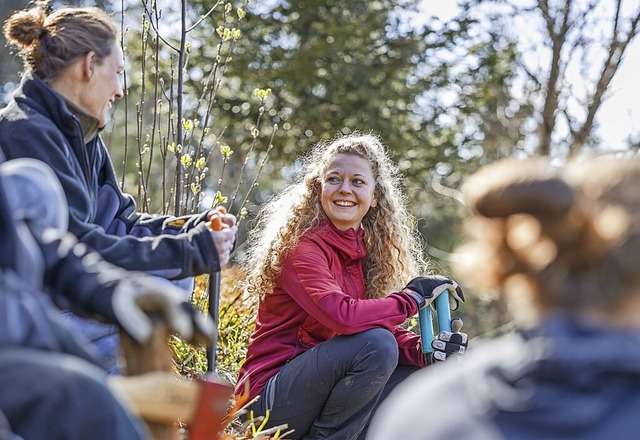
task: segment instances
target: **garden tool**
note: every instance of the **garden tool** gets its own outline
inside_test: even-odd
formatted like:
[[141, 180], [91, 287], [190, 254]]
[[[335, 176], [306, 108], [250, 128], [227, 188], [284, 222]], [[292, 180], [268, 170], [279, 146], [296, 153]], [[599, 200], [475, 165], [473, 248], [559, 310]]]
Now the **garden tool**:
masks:
[[[209, 440], [216, 439], [223, 426], [233, 391], [232, 385], [216, 373], [217, 332], [219, 317], [219, 305], [221, 286], [221, 272], [217, 271], [210, 274], [208, 312], [215, 325], [216, 332], [207, 351], [207, 371], [204, 377], [190, 381], [175, 374], [172, 370], [172, 356], [166, 342], [169, 335], [167, 328], [162, 325], [155, 325], [153, 338], [149, 344], [141, 345], [123, 333], [122, 344], [127, 364], [126, 377], [110, 377], [111, 388], [120, 394], [131, 404], [132, 408], [148, 425], [154, 440], [172, 440], [176, 438], [175, 431], [176, 422], [180, 421], [188, 426], [189, 440]], [[210, 224], [211, 230], [222, 230], [222, 221], [217, 217], [213, 217]], [[218, 207], [220, 213], [226, 213], [225, 207]]]
[[446, 292], [435, 298], [435, 308], [437, 327], [434, 333], [434, 325], [433, 312], [431, 306], [424, 307], [419, 310], [419, 321], [422, 345], [422, 350], [427, 358], [427, 365], [434, 363], [433, 355], [434, 349], [431, 344], [434, 339], [436, 334], [442, 331], [452, 332], [451, 323], [450, 303], [449, 296]]
[[116, 393], [124, 397], [125, 403], [129, 403], [131, 410], [142, 418], [148, 424], [153, 440], [174, 440], [177, 421], [188, 426], [189, 440], [211, 440], [217, 438], [228, 411], [233, 389], [230, 383], [212, 372], [208, 372], [202, 379], [189, 380], [176, 374], [172, 368], [173, 363], [172, 355], [166, 341], [171, 332], [163, 325], [154, 325], [154, 331], [151, 341], [146, 344], [140, 344], [121, 331], [122, 346], [126, 362], [126, 376], [113, 376], [109, 378], [109, 385]]
[[[221, 270], [210, 274], [208, 290], [209, 295], [208, 304], [209, 317], [214, 320], [216, 332], [214, 336], [212, 346], [207, 353], [207, 372], [202, 380], [203, 387], [199, 405], [193, 422], [190, 426], [189, 440], [205, 440], [216, 438], [228, 409], [228, 405], [234, 389], [231, 384], [217, 374], [217, 347], [219, 316], [219, 309], [221, 290]], [[223, 225], [220, 218], [215, 216], [211, 219], [210, 228], [215, 231], [221, 230]], [[221, 396], [226, 396], [226, 405], [221, 408], [219, 404]], [[223, 214], [227, 214], [226, 207], [220, 206], [216, 209]], [[211, 417], [212, 413], [216, 417]]]

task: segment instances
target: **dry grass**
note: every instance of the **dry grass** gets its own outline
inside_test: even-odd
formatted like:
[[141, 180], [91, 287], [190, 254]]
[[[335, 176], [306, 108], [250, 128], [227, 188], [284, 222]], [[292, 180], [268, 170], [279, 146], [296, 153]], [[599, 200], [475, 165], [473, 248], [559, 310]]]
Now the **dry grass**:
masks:
[[[248, 340], [253, 328], [258, 303], [257, 298], [250, 298], [243, 293], [239, 282], [244, 275], [236, 265], [224, 270], [222, 274], [222, 286], [219, 316], [219, 332], [217, 344], [217, 375], [234, 385], [239, 369], [245, 357]], [[224, 424], [225, 428], [218, 439], [225, 440], [284, 440], [288, 434], [286, 426], [269, 429], [264, 429], [262, 418], [244, 421], [246, 413], [245, 409], [250, 403], [245, 398], [231, 401], [229, 415]], [[207, 358], [205, 349], [192, 346], [174, 335], [168, 343], [174, 354], [174, 366], [177, 373], [188, 378], [203, 377], [207, 370]], [[195, 287], [192, 295], [194, 304], [201, 310], [208, 310], [208, 275], [196, 277]], [[182, 438], [188, 439], [188, 431], [181, 427]]]

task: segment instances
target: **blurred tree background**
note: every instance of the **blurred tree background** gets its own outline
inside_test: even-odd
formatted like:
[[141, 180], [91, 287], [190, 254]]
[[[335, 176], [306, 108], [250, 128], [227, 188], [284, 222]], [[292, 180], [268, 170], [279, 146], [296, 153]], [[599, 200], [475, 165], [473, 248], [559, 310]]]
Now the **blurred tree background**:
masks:
[[[22, 69], [21, 61], [11, 55], [9, 48], [6, 45], [6, 41], [3, 36], [3, 42], [0, 46], [0, 101], [4, 104], [11, 98], [11, 94], [19, 80], [18, 72]], [[26, 7], [29, 2], [26, 0], [6, 0], [0, 3], [0, 18], [3, 22], [14, 12], [19, 9]]]
[[[445, 20], [430, 16], [420, 0], [303, 0], [246, 2], [106, 0], [100, 2], [70, 1], [66, 4], [99, 5], [112, 12], [124, 29], [123, 43], [127, 58], [127, 98], [119, 103], [106, 137], [125, 190], [137, 195], [140, 205], [152, 212], [193, 210], [223, 201], [214, 197], [216, 190], [229, 197], [226, 201], [232, 212], [248, 209], [242, 228], [251, 227], [251, 216], [282, 182], [299, 169], [295, 159], [313, 144], [353, 130], [380, 134], [406, 177], [406, 189], [435, 270], [448, 273], [453, 248], [461, 241], [460, 221], [467, 213], [457, 190], [466, 176], [481, 166], [507, 156], [551, 155], [560, 161], [580, 152], [606, 150], [597, 134], [597, 116], [630, 43], [637, 35], [640, 1], [563, 0], [461, 0], [458, 16]], [[471, 298], [460, 312], [470, 336], [485, 334], [509, 322], [500, 300]], [[4, 46], [0, 54], [0, 79], [4, 101], [17, 83], [20, 65]], [[12, 11], [25, 7], [28, 1], [3, 0], [0, 6], [3, 21]], [[637, 147], [638, 133], [629, 133], [628, 151]], [[152, 170], [160, 163], [161, 173]]]

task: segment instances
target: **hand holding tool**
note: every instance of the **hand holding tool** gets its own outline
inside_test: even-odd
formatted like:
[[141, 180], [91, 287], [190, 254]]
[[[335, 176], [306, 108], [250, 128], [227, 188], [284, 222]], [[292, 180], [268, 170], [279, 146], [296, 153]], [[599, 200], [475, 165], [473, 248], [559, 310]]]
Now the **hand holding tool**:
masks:
[[419, 310], [419, 320], [422, 344], [422, 349], [427, 358], [428, 366], [436, 361], [445, 361], [449, 355], [456, 355], [458, 360], [461, 360], [461, 355], [465, 353], [467, 347], [468, 339], [466, 334], [460, 332], [463, 323], [460, 318], [451, 318], [448, 295], [439, 295], [435, 301], [437, 327], [434, 332], [433, 312], [430, 306], [425, 307]]

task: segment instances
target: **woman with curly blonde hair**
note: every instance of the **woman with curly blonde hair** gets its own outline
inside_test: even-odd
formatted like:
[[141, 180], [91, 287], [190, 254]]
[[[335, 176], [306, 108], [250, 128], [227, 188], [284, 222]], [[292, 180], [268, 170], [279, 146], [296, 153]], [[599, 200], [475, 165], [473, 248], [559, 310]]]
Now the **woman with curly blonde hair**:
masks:
[[[295, 438], [350, 439], [363, 438], [371, 414], [392, 388], [413, 372], [427, 364], [418, 335], [404, 329], [401, 324], [441, 293], [448, 292], [455, 304], [464, 299], [462, 291], [452, 279], [441, 276], [418, 276], [428, 271], [419, 238], [412, 228], [412, 217], [407, 210], [405, 197], [400, 190], [400, 176], [379, 138], [372, 135], [357, 133], [336, 138], [332, 143], [316, 145], [304, 159], [303, 174], [262, 207], [256, 226], [247, 240], [249, 245], [244, 265], [248, 273], [247, 290], [261, 298], [256, 324], [236, 389], [237, 395], [262, 396], [251, 407], [255, 416], [268, 416], [268, 426], [288, 425]], [[456, 333], [445, 337], [449, 342], [437, 341], [438, 358], [444, 360], [448, 354], [464, 352], [467, 335]]]

